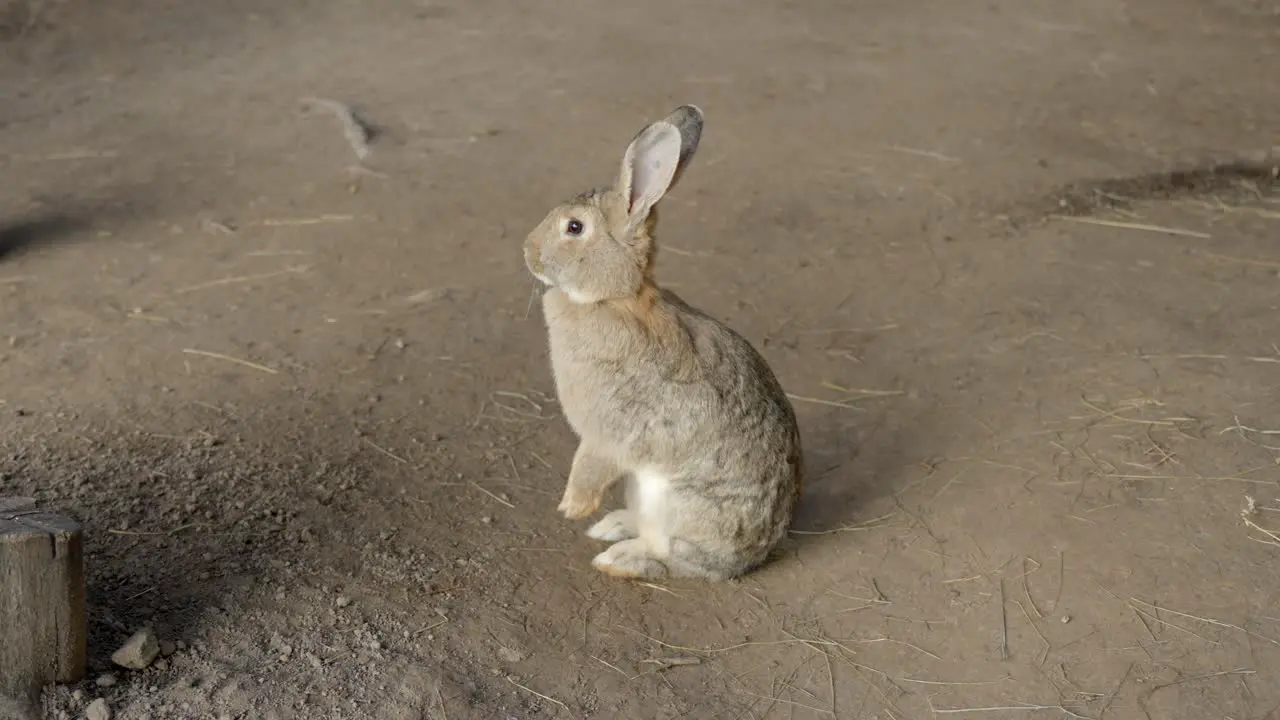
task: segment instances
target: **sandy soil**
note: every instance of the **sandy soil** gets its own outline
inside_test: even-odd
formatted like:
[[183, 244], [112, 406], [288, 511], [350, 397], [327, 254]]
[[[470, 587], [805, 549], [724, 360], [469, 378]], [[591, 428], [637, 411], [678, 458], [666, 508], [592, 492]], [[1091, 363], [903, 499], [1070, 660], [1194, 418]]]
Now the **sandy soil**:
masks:
[[[1280, 701], [1280, 544], [1247, 523], [1280, 530], [1280, 189], [1274, 159], [1280, 151], [1280, 7], [1272, 0], [894, 0], [604, 3], [333, 0], [108, 3], [8, 0], [0, 21], [0, 495], [31, 495], [82, 520], [87, 530], [92, 669], [86, 682], [46, 693], [43, 718], [79, 718], [100, 697], [119, 719], [896, 718], [1276, 718]], [[736, 583], [645, 585], [610, 580], [588, 566], [597, 545], [555, 512], [574, 441], [555, 404], [540, 316], [518, 245], [559, 199], [611, 178], [620, 152], [638, 127], [686, 101], [708, 114], [700, 156], [664, 207], [659, 278], [757, 343], [796, 402], [811, 471], [796, 530], [775, 562]], [[304, 109], [307, 96], [350, 102], [382, 131], [360, 163], [333, 115]], [[140, 626], [153, 627], [169, 653], [143, 672], [111, 668], [110, 653]]]

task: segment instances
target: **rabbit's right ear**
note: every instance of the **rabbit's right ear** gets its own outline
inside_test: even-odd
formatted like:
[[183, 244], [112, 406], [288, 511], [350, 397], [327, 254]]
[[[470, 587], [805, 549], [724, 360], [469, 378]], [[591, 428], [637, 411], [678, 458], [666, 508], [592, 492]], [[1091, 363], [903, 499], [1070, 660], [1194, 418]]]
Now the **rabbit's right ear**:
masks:
[[695, 106], [687, 105], [678, 108], [667, 117], [645, 128], [633, 139], [624, 156], [617, 189], [627, 204], [628, 227], [631, 231], [642, 224], [652, 209], [675, 183], [697, 149], [703, 123], [703, 112]]

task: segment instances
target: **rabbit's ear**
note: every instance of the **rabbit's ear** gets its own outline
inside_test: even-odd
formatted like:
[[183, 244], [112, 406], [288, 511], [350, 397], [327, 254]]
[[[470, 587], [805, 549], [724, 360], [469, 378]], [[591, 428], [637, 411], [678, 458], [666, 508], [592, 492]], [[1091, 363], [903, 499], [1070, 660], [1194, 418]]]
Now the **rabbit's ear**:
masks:
[[624, 155], [618, 189], [627, 202], [628, 224], [634, 228], [641, 224], [652, 209], [678, 179], [696, 150], [699, 142], [703, 121], [703, 114], [697, 106], [686, 105], [678, 108], [666, 118], [647, 127], [635, 137]]

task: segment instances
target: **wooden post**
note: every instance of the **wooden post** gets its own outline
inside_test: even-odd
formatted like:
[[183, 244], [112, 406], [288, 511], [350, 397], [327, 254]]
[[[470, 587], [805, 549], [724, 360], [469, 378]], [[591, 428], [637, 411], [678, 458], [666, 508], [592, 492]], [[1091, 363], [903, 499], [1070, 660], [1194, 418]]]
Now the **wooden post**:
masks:
[[87, 650], [82, 534], [79, 524], [66, 517], [39, 511], [30, 499], [0, 498], [0, 695], [31, 700], [38, 698], [41, 689], [48, 684], [77, 682], [86, 675]]

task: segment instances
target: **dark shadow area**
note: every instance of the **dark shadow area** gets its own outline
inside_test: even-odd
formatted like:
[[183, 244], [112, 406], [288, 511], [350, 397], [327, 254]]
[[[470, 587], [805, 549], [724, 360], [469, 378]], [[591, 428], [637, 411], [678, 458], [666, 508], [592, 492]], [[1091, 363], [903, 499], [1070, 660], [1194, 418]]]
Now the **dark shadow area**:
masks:
[[88, 228], [91, 223], [86, 215], [61, 212], [47, 212], [36, 216], [14, 220], [0, 221], [0, 262], [40, 248], [68, 242], [78, 233]]
[[[912, 457], [910, 438], [927, 436], [927, 429], [919, 426], [919, 415], [886, 410], [856, 415], [847, 421], [824, 423], [818, 428], [811, 422], [805, 431], [807, 469], [804, 490], [793, 524], [793, 541], [807, 542], [822, 536], [806, 533], [825, 533], [862, 524], [875, 519], [860, 509], [898, 491], [904, 478], [911, 475], [918, 459]], [[830, 416], [825, 421], [838, 419]]]
[[31, 0], [0, 0], [0, 42], [10, 41], [26, 35], [40, 21], [40, 12], [39, 8], [43, 3], [36, 3]]
[[1069, 184], [1036, 204], [1031, 217], [1023, 217], [1024, 221], [1034, 222], [1051, 215], [1086, 216], [1112, 209], [1131, 209], [1136, 202], [1203, 197], [1214, 194], [1225, 199], [1232, 197], [1254, 198], [1280, 195], [1280, 157], [1269, 156], [1264, 159], [1251, 161], [1239, 160], [1205, 163], [1193, 167], [1129, 177], [1100, 180], [1085, 180]]
[[[39, 508], [78, 519], [84, 527], [90, 677], [112, 669], [111, 655], [134, 631], [151, 626], [162, 641], [198, 639], [207, 625], [217, 622], [236, 596], [305, 557], [314, 562], [319, 545], [303, 541], [321, 529], [298, 520], [298, 511], [304, 508], [322, 514], [331, 497], [306, 483], [321, 478], [341, 484], [352, 470], [338, 469], [326, 474], [307, 460], [269, 461], [253, 457], [251, 451], [196, 442], [127, 441], [99, 442], [95, 453], [79, 456], [25, 449], [13, 452], [0, 461], [0, 496], [32, 494]], [[266, 476], [276, 481], [268, 490], [256, 486], [255, 481]]]

